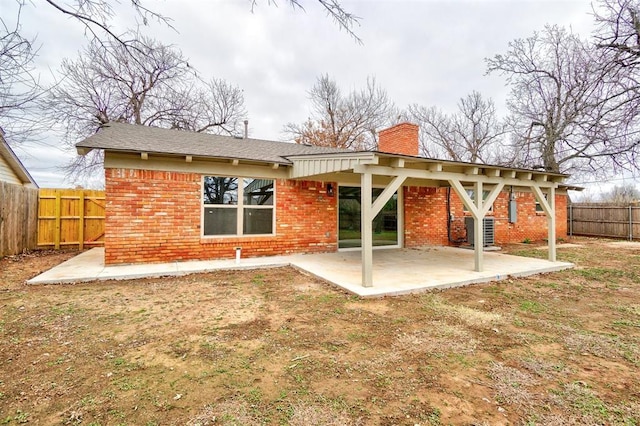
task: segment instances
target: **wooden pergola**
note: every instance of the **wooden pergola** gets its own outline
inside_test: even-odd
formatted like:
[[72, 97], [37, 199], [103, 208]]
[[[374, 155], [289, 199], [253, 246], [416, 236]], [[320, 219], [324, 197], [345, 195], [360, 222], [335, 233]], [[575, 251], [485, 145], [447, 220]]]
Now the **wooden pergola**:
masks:
[[[542, 208], [547, 218], [548, 234], [548, 261], [556, 262], [556, 247], [555, 194], [558, 187], [568, 176], [563, 174], [479, 164], [456, 162], [375, 152], [355, 152], [291, 156], [287, 158], [293, 163], [289, 173], [290, 179], [307, 179], [361, 185], [362, 286], [372, 287], [373, 244], [372, 229], [373, 220], [397, 190], [404, 186], [449, 187], [456, 192], [474, 219], [475, 242], [474, 247], [474, 271], [483, 272], [483, 252], [484, 218], [502, 190], [507, 186], [514, 190], [532, 192]], [[373, 184], [385, 187], [374, 203], [372, 199]], [[473, 200], [467, 192], [466, 188], [474, 189]], [[482, 195], [485, 190], [489, 192], [485, 200]]]

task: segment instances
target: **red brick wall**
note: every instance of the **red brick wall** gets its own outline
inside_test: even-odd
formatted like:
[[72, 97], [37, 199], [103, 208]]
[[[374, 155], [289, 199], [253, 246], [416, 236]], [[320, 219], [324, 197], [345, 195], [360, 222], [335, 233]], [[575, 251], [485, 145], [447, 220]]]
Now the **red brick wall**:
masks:
[[418, 156], [419, 152], [419, 128], [417, 125], [409, 123], [401, 123], [392, 127], [379, 131], [378, 151], [382, 152]]
[[[404, 217], [405, 225], [405, 247], [415, 247], [427, 244], [436, 245], [449, 245], [447, 230], [447, 188], [404, 187], [405, 211]], [[535, 196], [531, 193], [517, 192], [516, 197], [518, 214], [516, 223], [508, 223], [508, 204], [509, 196], [508, 192], [502, 192], [494, 203], [493, 211], [487, 215], [495, 218], [495, 244], [503, 244], [521, 242], [527, 239], [533, 241], [539, 241], [547, 238], [547, 219], [544, 213], [535, 211]], [[451, 225], [451, 236], [453, 240], [462, 239], [466, 236], [464, 217], [471, 214], [464, 211], [462, 202], [452, 189], [450, 199], [451, 211], [453, 218]], [[567, 197], [563, 195], [556, 195], [556, 238], [567, 238]]]
[[107, 215], [105, 223], [105, 263], [110, 264], [228, 258], [235, 258], [235, 247], [242, 247], [242, 257], [284, 254], [297, 252], [318, 252], [335, 251], [337, 247], [337, 197], [326, 196], [326, 184], [319, 182], [275, 180], [276, 202], [276, 236], [228, 237], [201, 237], [201, 174], [127, 169], [105, 169], [106, 181]]
[[[508, 222], [508, 204], [509, 194], [502, 192], [494, 204], [494, 211], [493, 215], [495, 219], [496, 229], [496, 242], [502, 243], [513, 242], [522, 242], [525, 240], [538, 241], [548, 238], [547, 217], [544, 212], [536, 212], [535, 207], [535, 198], [532, 193], [518, 192], [515, 193], [518, 209], [517, 222], [512, 224]], [[567, 197], [564, 195], [556, 195], [555, 199], [556, 205], [556, 238], [567, 238]]]
[[404, 205], [405, 243], [405, 247], [416, 247], [424, 245], [448, 245], [447, 232], [446, 192], [438, 188], [418, 187], [404, 187]]
[[[242, 247], [243, 257], [309, 252], [329, 252], [337, 250], [337, 196], [330, 197], [326, 193], [326, 182], [275, 180], [276, 202], [276, 236], [224, 237], [201, 237], [201, 174], [123, 169], [106, 169], [106, 181], [107, 215], [105, 223], [105, 263], [111, 264], [229, 258], [235, 257], [235, 247]], [[426, 245], [448, 245], [447, 228], [447, 188], [404, 187], [405, 247]], [[491, 214], [496, 220], [496, 244], [546, 239], [547, 235], [547, 223], [545, 214], [535, 212], [535, 198], [531, 193], [516, 193], [518, 208], [518, 218], [515, 224], [508, 223], [508, 193], [502, 192], [494, 204], [494, 210]], [[466, 236], [462, 204], [455, 192], [451, 192], [452, 238], [458, 239]], [[558, 238], [566, 238], [566, 195], [556, 195], [556, 222]]]

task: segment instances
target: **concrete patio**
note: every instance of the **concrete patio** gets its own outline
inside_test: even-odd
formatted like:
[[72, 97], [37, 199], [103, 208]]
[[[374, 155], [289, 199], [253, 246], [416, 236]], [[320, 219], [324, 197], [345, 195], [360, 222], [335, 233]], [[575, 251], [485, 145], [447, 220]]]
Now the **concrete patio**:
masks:
[[54, 284], [84, 282], [113, 279], [118, 280], [165, 276], [174, 276], [219, 270], [252, 269], [271, 267], [291, 266], [329, 282], [352, 293], [364, 297], [376, 297], [414, 293], [439, 288], [446, 288], [500, 280], [510, 277], [526, 276], [557, 271], [574, 267], [571, 263], [550, 261], [509, 255], [496, 252], [484, 252], [484, 272], [474, 272], [474, 251], [450, 247], [427, 247], [416, 249], [397, 249], [375, 250], [373, 254], [373, 287], [362, 288], [361, 253], [357, 251], [251, 258], [224, 260], [197, 261], [109, 266], [104, 266], [104, 248], [96, 248], [86, 251], [40, 275], [27, 281], [28, 284]]

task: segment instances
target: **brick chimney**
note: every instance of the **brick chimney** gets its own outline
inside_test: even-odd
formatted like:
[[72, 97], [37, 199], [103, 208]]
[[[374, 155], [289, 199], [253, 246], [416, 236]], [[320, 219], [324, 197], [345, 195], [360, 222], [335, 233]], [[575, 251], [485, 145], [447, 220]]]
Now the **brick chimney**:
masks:
[[419, 156], [419, 126], [408, 122], [403, 122], [386, 129], [379, 131], [378, 151], [387, 153], [400, 154], [414, 156]]

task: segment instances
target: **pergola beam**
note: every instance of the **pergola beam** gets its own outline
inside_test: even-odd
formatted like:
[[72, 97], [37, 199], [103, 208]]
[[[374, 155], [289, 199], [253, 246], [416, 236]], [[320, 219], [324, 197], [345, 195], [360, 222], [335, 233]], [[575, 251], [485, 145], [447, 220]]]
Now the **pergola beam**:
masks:
[[493, 187], [488, 194], [487, 198], [484, 202], [482, 214], [483, 218], [487, 214], [493, 204], [496, 200], [500, 193], [503, 189], [505, 185], [502, 181]]
[[478, 217], [479, 213], [475, 204], [474, 200], [471, 199], [467, 193], [466, 190], [462, 184], [458, 179], [453, 178], [448, 181], [451, 186], [455, 191], [467, 209], [472, 215], [474, 218]]
[[391, 164], [390, 162], [391, 167], [398, 168], [403, 168], [405, 165], [405, 160], [402, 158], [394, 158], [393, 160], [392, 158]]
[[541, 188], [549, 188], [558, 186], [558, 182], [546, 181], [538, 182], [532, 179], [532, 174], [527, 172], [514, 178], [506, 177], [489, 176], [481, 174], [474, 175], [456, 172], [438, 171], [434, 171], [422, 169], [415, 169], [409, 168], [399, 169], [390, 167], [371, 165], [361, 165], [354, 166], [353, 171], [358, 174], [368, 172], [375, 175], [390, 176], [397, 176], [402, 175], [410, 178], [445, 181], [456, 180], [465, 183], [473, 184], [478, 181], [493, 185], [501, 183], [508, 185], [523, 187], [529, 187], [535, 185]]
[[483, 183], [481, 180], [474, 182], [474, 199], [471, 199], [459, 179], [450, 179], [449, 183], [458, 195], [474, 218], [474, 270], [478, 272], [483, 272], [484, 222], [484, 218], [504, 187], [504, 183], [500, 182], [493, 186], [488, 195], [487, 200], [483, 200]]
[[406, 179], [406, 176], [396, 176], [385, 188], [372, 205], [372, 218], [375, 218], [382, 209], [386, 203], [390, 200], [393, 195], [402, 185]]

